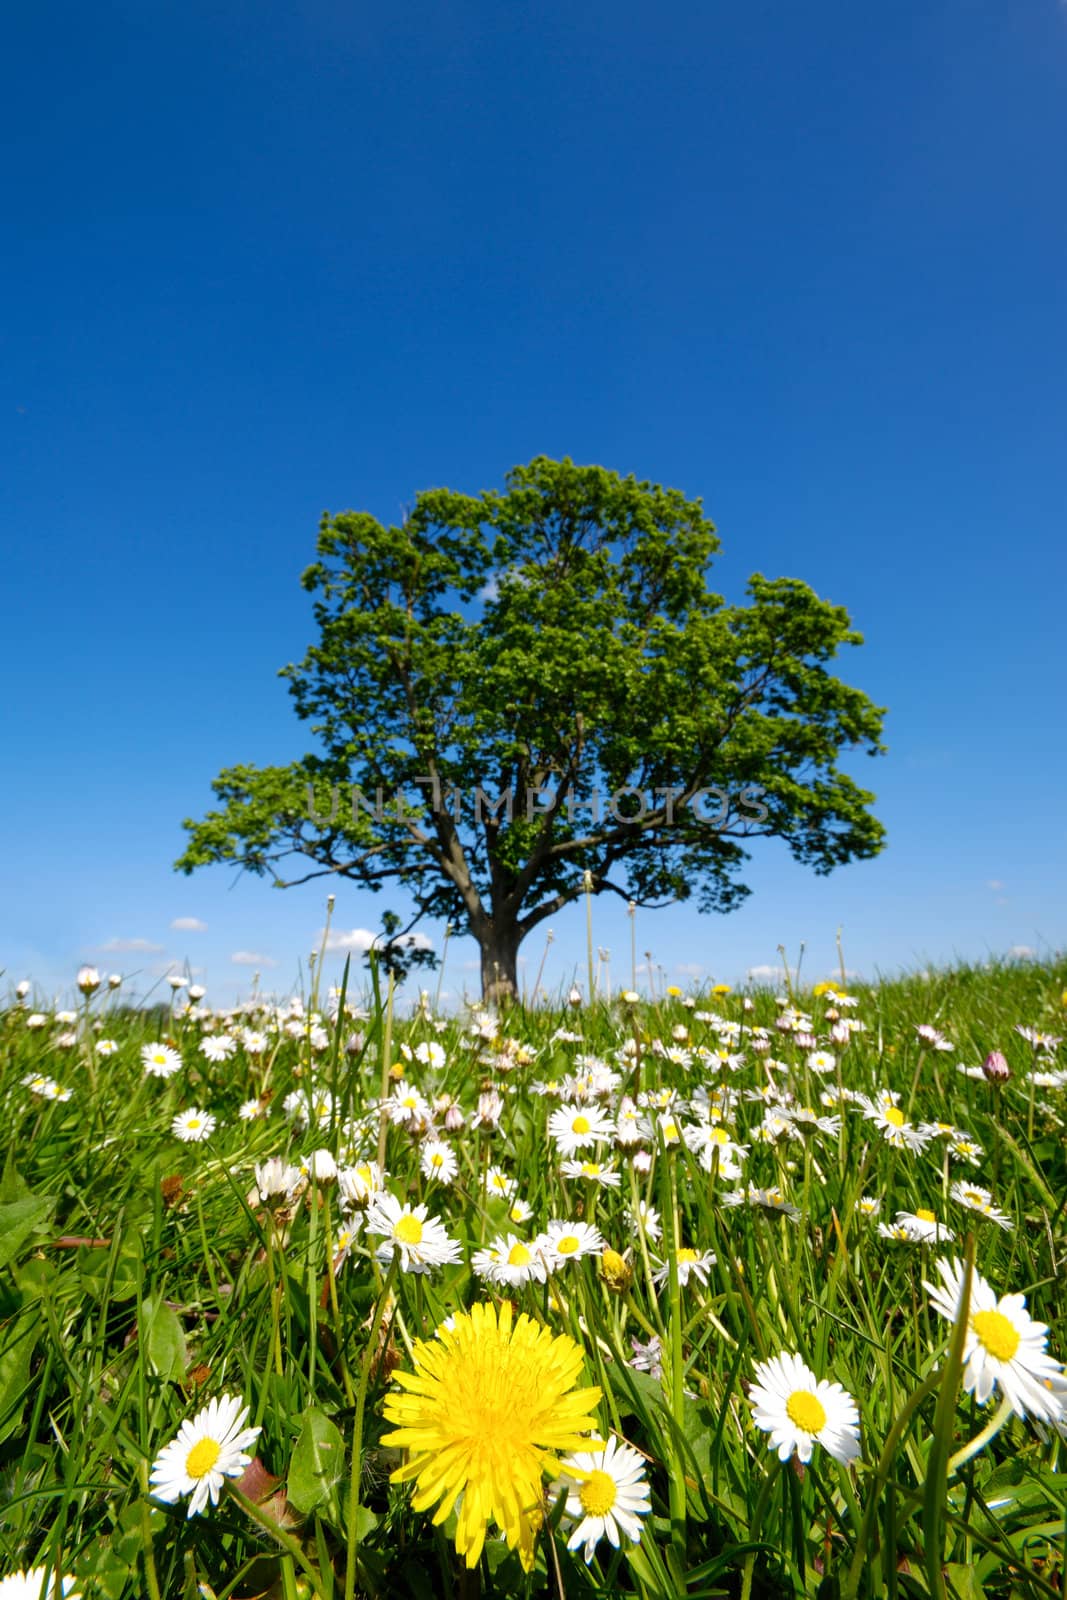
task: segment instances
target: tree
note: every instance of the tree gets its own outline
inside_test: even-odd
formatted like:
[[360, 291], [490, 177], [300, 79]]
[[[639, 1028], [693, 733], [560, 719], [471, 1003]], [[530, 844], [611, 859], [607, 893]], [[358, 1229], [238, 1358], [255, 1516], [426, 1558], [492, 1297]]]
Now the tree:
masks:
[[[508, 473], [505, 491], [470, 496], [442, 489], [421, 492], [400, 526], [385, 527], [366, 512], [323, 516], [316, 560], [303, 574], [320, 634], [300, 664], [283, 668], [298, 716], [310, 724], [319, 749], [287, 767], [229, 767], [212, 785], [222, 807], [184, 825], [191, 837], [176, 867], [187, 873], [209, 862], [233, 862], [280, 885], [337, 876], [373, 890], [399, 882], [416, 906], [408, 929], [424, 917], [447, 919], [479, 942], [484, 993], [491, 1001], [513, 995], [521, 940], [588, 889], [651, 907], [698, 897], [700, 910], [732, 910], [749, 891], [737, 878], [748, 837], [777, 836], [818, 873], [880, 851], [885, 830], [866, 808], [875, 798], [836, 767], [841, 751], [879, 752], [883, 709], [826, 670], [841, 645], [862, 643], [843, 607], [822, 600], [799, 579], [751, 577], [746, 606], [728, 605], [708, 588], [708, 568], [720, 544], [699, 500], [604, 469], [539, 458]], [[279, 864], [295, 856], [309, 866], [284, 879]]]

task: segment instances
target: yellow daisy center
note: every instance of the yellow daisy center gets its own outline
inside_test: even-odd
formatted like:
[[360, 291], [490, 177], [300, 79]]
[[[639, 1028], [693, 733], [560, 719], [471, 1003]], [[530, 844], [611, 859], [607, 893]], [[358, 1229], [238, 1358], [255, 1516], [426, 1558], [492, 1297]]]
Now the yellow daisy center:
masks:
[[588, 1118], [580, 1114], [574, 1118], [572, 1125], [572, 1133], [579, 1135], [589, 1134], [591, 1125]]
[[580, 1242], [576, 1235], [570, 1234], [561, 1237], [557, 1242], [557, 1250], [559, 1254], [564, 1255], [572, 1254], [579, 1250], [580, 1246]]
[[617, 1498], [617, 1490], [615, 1482], [608, 1473], [600, 1469], [594, 1469], [579, 1491], [579, 1497], [584, 1511], [588, 1516], [601, 1517], [611, 1510]]
[[186, 1469], [188, 1476], [194, 1479], [201, 1479], [209, 1473], [215, 1465], [221, 1452], [220, 1444], [210, 1437], [204, 1437], [193, 1446], [188, 1455], [186, 1462]]
[[523, 1242], [519, 1241], [512, 1246], [508, 1255], [508, 1264], [512, 1266], [526, 1266], [532, 1259], [532, 1253]]
[[786, 1412], [793, 1424], [803, 1431], [812, 1434], [818, 1434], [826, 1424], [827, 1414], [822, 1404], [813, 1392], [802, 1390], [792, 1392], [786, 1403]]
[[677, 1124], [673, 1121], [668, 1121], [663, 1124], [663, 1133], [665, 1141], [677, 1140], [678, 1136]]
[[995, 1310], [985, 1310], [974, 1314], [971, 1320], [974, 1330], [983, 1346], [996, 1359], [1007, 1362], [1013, 1360], [1022, 1339], [1018, 1331], [1006, 1316]]
[[694, 1248], [688, 1247], [682, 1247], [678, 1249], [676, 1258], [679, 1264], [687, 1264], [695, 1262], [698, 1258], [698, 1253]]
[[410, 1214], [401, 1216], [394, 1229], [394, 1237], [398, 1242], [408, 1245], [416, 1245], [420, 1243], [423, 1237], [423, 1223], [416, 1217]]
[[436, 1168], [440, 1168], [444, 1163], [444, 1157], [439, 1152], [433, 1154], [431, 1157], [431, 1165]]
[[582, 1172], [584, 1176], [591, 1177], [595, 1177], [599, 1176], [601, 1169], [600, 1164], [595, 1162], [584, 1162], [582, 1165]]
[[930, 1223], [936, 1223], [936, 1216], [932, 1211], [920, 1208], [916, 1211], [915, 1215], [919, 1220]]
[[899, 1128], [905, 1125], [906, 1118], [904, 1114], [898, 1107], [890, 1105], [885, 1107], [883, 1113], [885, 1121], [894, 1127]]

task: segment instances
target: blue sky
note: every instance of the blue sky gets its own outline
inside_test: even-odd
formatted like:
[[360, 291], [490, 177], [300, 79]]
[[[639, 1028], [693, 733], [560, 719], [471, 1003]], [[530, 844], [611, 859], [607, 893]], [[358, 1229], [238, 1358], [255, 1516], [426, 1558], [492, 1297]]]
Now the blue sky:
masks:
[[[1064, 650], [1067, 369], [1067, 8], [1057, 0], [902, 0], [896, 7], [599, 3], [519, 8], [468, 0], [373, 8], [327, 0], [58, 4], [12, 10], [0, 70], [6, 196], [0, 220], [0, 498], [5, 846], [0, 876], [0, 987], [28, 975], [51, 995], [89, 958], [147, 988], [172, 961], [195, 967], [219, 1004], [246, 990], [252, 974], [287, 992], [323, 921], [324, 888], [279, 891], [215, 868], [187, 879], [173, 873], [185, 816], [202, 814], [223, 765], [286, 761], [308, 748], [277, 670], [302, 656], [315, 633], [300, 582], [323, 510], [364, 509], [392, 522], [421, 487], [480, 491], [538, 453], [600, 464], [700, 495], [724, 542], [714, 584], [737, 600], [751, 571], [798, 576], [849, 610], [867, 642], [841, 659], [840, 673], [887, 707], [888, 756], [860, 766], [890, 836], [884, 856], [816, 879], [773, 843], [756, 849], [746, 907], [725, 919], [682, 908], [639, 917], [637, 943], [666, 974], [734, 979], [806, 944], [806, 971], [832, 971], [839, 924], [849, 967], [865, 973], [1065, 944]], [[546, 976], [554, 984], [584, 970], [584, 914], [558, 918]], [[626, 914], [597, 902], [595, 940], [612, 951], [613, 982], [630, 977]], [[384, 900], [341, 886], [335, 926], [376, 929]], [[451, 947], [444, 989], [476, 986], [470, 942]]]

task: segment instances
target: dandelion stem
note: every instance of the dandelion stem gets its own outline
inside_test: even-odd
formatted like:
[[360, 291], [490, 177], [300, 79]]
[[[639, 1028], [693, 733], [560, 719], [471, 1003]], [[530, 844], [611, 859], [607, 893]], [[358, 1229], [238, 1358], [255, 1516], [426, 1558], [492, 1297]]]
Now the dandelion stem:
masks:
[[[400, 1260], [400, 1252], [395, 1249], [377, 1302], [364, 1356], [356, 1402], [351, 1458], [347, 1528], [347, 1557], [345, 1577], [344, 1600], [354, 1600], [359, 1542], [359, 1516], [362, 1472], [362, 1445], [363, 1423], [371, 1370], [377, 1349], [380, 1328]], [[392, 985], [392, 975], [390, 975], [390, 994]]]

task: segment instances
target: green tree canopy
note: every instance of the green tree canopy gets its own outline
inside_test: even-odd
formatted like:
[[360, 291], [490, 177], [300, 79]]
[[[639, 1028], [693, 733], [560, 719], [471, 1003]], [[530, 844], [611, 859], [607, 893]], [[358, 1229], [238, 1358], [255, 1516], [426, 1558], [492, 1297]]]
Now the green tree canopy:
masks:
[[818, 873], [880, 851], [885, 831], [867, 808], [874, 798], [835, 765], [843, 750], [879, 752], [883, 710], [827, 670], [840, 645], [862, 643], [844, 608], [821, 599], [800, 579], [751, 577], [748, 605], [728, 605], [707, 586], [719, 540], [698, 499], [603, 469], [540, 457], [508, 473], [504, 492], [423, 491], [401, 526], [385, 527], [366, 512], [324, 516], [316, 561], [304, 574], [320, 635], [300, 663], [283, 668], [298, 716], [310, 724], [317, 750], [287, 767], [228, 767], [213, 783], [221, 807], [185, 825], [191, 837], [176, 866], [186, 873], [211, 862], [233, 862], [282, 886], [325, 875], [373, 888], [403, 885], [421, 918], [447, 919], [479, 941], [484, 994], [494, 999], [514, 993], [518, 947], [529, 932], [590, 888], [653, 908], [696, 896], [700, 910], [729, 911], [749, 892], [738, 876], [748, 838], [777, 836]]

